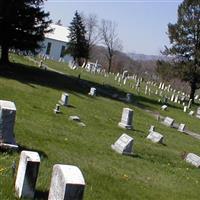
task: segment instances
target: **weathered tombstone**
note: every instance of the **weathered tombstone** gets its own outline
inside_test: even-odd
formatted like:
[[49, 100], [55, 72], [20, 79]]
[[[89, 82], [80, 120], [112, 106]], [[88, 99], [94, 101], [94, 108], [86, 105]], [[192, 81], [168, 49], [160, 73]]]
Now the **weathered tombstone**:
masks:
[[155, 93], [155, 95], [158, 95], [158, 90], [156, 90]]
[[57, 113], [55, 114], [60, 113], [60, 105], [58, 104], [56, 104], [56, 106], [54, 110], [54, 113]]
[[187, 107], [188, 107], [189, 110], [191, 108], [192, 100], [193, 99], [190, 99]]
[[69, 96], [67, 93], [62, 93], [61, 100], [60, 99], [59, 103], [64, 106], [68, 106], [68, 102]]
[[169, 117], [165, 117], [164, 121], [162, 123], [167, 126], [170, 127], [172, 127], [174, 122], [174, 119], [173, 119]]
[[150, 128], [149, 131], [150, 132], [155, 131], [155, 128], [152, 124]]
[[119, 126], [123, 128], [130, 129], [134, 128], [133, 127], [132, 125], [133, 115], [133, 110], [129, 108], [123, 108], [122, 116], [121, 118], [121, 122], [118, 123]]
[[133, 95], [129, 93], [127, 93], [126, 96], [126, 100], [128, 103], [132, 103], [133, 101]]
[[92, 96], [96, 96], [96, 88], [92, 87], [90, 89], [89, 95]]
[[174, 100], [175, 95], [173, 93], [170, 100], [173, 102]]
[[186, 157], [185, 158], [186, 162], [190, 163], [191, 164], [196, 167], [200, 167], [200, 157], [193, 153], [188, 153]]
[[166, 105], [164, 105], [160, 108], [164, 111], [165, 109], [166, 111], [168, 106]]
[[22, 151], [20, 157], [17, 174], [16, 178], [15, 187], [16, 194], [18, 198], [29, 198], [33, 199], [34, 198], [35, 188], [36, 183], [39, 169], [40, 162], [40, 158], [38, 153], [37, 152], [29, 151]]
[[153, 131], [151, 131], [147, 137], [147, 139], [148, 139], [155, 143], [163, 143], [163, 137], [164, 139], [163, 135], [160, 134], [160, 133]]
[[174, 103], [177, 103], [179, 98], [179, 94], [178, 96], [177, 94], [174, 100]]
[[15, 121], [16, 110], [16, 106], [15, 106], [14, 102], [8, 101], [0, 100], [0, 136], [1, 142], [11, 144], [15, 144], [14, 132], [13, 132]]
[[200, 107], [198, 107], [196, 113], [196, 117], [199, 118], [200, 118]]
[[82, 173], [79, 168], [75, 166], [69, 165], [67, 165], [57, 164], [53, 166], [53, 170], [52, 175], [50, 189], [49, 193], [48, 200], [82, 200], [83, 198], [85, 185], [85, 181], [83, 176]]
[[184, 110], [182, 111], [187, 112], [187, 106], [184, 106]]
[[132, 150], [133, 142], [134, 141], [132, 137], [131, 137], [125, 133], [123, 133], [116, 142], [112, 145], [111, 146], [112, 149], [121, 154], [130, 155], [132, 154]]
[[188, 114], [188, 115], [193, 116], [194, 115], [194, 111], [190, 111]]
[[185, 128], [185, 124], [180, 124], [178, 128], [178, 131], [183, 132], [184, 132]]

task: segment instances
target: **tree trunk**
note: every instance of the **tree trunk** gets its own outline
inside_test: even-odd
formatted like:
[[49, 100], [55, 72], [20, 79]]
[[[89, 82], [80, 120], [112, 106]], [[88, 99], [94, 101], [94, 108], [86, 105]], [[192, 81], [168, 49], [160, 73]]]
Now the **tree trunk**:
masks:
[[190, 99], [192, 99], [192, 103], [194, 103], [194, 97], [196, 89], [196, 82], [194, 79], [190, 84], [191, 89], [190, 94]]
[[3, 44], [1, 47], [1, 61], [0, 59], [1, 64], [8, 64], [9, 63], [8, 54], [9, 49], [8, 46]]
[[111, 71], [112, 59], [112, 57], [110, 57], [109, 60], [108, 73]]

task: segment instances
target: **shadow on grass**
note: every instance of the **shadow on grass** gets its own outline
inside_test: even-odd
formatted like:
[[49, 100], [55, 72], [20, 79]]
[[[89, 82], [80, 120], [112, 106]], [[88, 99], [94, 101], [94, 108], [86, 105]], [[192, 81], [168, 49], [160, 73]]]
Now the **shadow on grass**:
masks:
[[24, 150], [29, 151], [34, 151], [39, 153], [37, 154], [39, 154], [41, 159], [48, 159], [48, 157], [46, 153], [42, 151], [37, 149], [29, 148], [25, 146], [19, 144], [18, 153], [22, 153], [20, 152]]
[[44, 191], [36, 190], [35, 192], [34, 199], [37, 200], [47, 200], [48, 198], [49, 191]]

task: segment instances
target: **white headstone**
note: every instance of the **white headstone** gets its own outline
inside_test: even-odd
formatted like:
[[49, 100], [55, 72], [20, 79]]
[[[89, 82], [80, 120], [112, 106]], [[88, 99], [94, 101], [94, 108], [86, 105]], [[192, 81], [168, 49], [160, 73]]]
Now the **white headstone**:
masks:
[[20, 157], [17, 174], [16, 178], [15, 187], [16, 194], [18, 198], [34, 198], [35, 188], [36, 183], [39, 169], [40, 162], [40, 158], [38, 153], [37, 152], [29, 151], [22, 151]]
[[193, 166], [200, 167], [200, 157], [193, 153], [188, 153], [186, 157], [185, 158], [186, 162], [187, 162], [193, 165]]
[[185, 124], [180, 124], [178, 128], [178, 131], [183, 132], [184, 132], [185, 126]]
[[62, 93], [61, 100], [60, 99], [59, 103], [64, 106], [68, 106], [68, 101], [69, 95], [66, 93]]
[[191, 108], [192, 100], [193, 99], [190, 99], [187, 107], [188, 107], [189, 110]]
[[56, 106], [54, 110], [54, 113], [57, 113], [55, 114], [60, 113], [60, 105], [58, 104], [56, 104]]
[[165, 117], [165, 120], [164, 118], [163, 124], [169, 127], [172, 127], [174, 122], [174, 119], [173, 119], [169, 117]]
[[70, 165], [65, 165], [57, 164], [53, 166], [53, 170], [52, 175], [50, 188], [48, 200], [82, 200], [83, 198], [85, 185], [85, 181], [83, 176], [82, 173], [78, 167]]
[[148, 139], [155, 143], [162, 143], [163, 141], [163, 137], [164, 139], [163, 135], [160, 134], [160, 133], [153, 131], [151, 131], [147, 137], [147, 139]]
[[123, 108], [122, 116], [121, 118], [121, 122], [118, 123], [119, 126], [123, 128], [130, 129], [134, 128], [133, 127], [132, 125], [133, 115], [133, 110], [129, 108]]
[[150, 128], [149, 131], [150, 132], [155, 131], [155, 128], [152, 124]]
[[14, 132], [13, 132], [15, 121], [16, 110], [16, 106], [15, 106], [14, 102], [8, 101], [0, 100], [0, 140], [4, 143], [15, 144]]
[[184, 110], [182, 111], [187, 112], [187, 106], [184, 106]]
[[89, 95], [94, 96], [96, 96], [96, 88], [92, 87], [90, 89]]
[[164, 105], [160, 108], [163, 110], [167, 110], [168, 105], [167, 107], [167, 105]]
[[177, 103], [179, 98], [179, 94], [178, 96], [177, 94], [174, 100], [175, 103]]
[[129, 155], [129, 154], [131, 155], [132, 154], [132, 150], [133, 142], [134, 141], [133, 138], [124, 133], [123, 133], [117, 141], [112, 145], [111, 146], [112, 149], [121, 154], [125, 154]]
[[200, 118], [200, 107], [198, 107], [196, 113], [196, 117], [199, 118]]
[[173, 102], [174, 100], [175, 95], [173, 93], [170, 100]]
[[194, 114], [194, 111], [190, 111], [188, 114], [191, 116], [195, 115]]

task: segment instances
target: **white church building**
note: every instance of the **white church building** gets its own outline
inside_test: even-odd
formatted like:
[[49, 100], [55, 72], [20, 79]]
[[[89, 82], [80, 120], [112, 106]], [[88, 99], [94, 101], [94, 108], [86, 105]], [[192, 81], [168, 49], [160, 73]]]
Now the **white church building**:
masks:
[[41, 56], [50, 59], [60, 61], [70, 62], [74, 59], [69, 55], [65, 55], [64, 53], [66, 49], [67, 45], [67, 44], [69, 40], [67, 36], [69, 35], [69, 31], [68, 28], [61, 25], [53, 24], [51, 24], [50, 27], [53, 31], [49, 33], [45, 34], [45, 39], [42, 46], [43, 46], [40, 52], [39, 53]]

